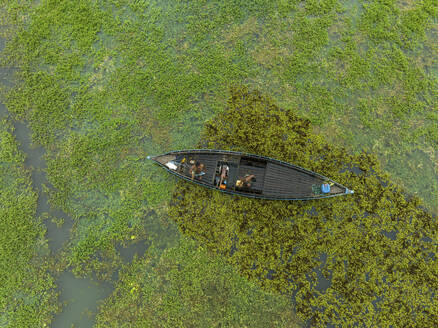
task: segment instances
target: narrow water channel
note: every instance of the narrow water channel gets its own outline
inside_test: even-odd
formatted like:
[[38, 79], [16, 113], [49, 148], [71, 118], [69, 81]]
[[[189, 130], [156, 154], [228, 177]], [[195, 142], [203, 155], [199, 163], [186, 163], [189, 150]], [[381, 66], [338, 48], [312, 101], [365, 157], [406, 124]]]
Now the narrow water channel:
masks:
[[[44, 184], [51, 187], [46, 178], [46, 172], [47, 166], [44, 157], [45, 152], [44, 147], [33, 145], [31, 141], [31, 132], [25, 122], [20, 122], [14, 121], [15, 137], [20, 145], [20, 150], [26, 154], [25, 167], [31, 170], [32, 182], [39, 195], [38, 199], [36, 216], [40, 216], [47, 212], [49, 218], [45, 222], [47, 229], [47, 236], [52, 256], [55, 256], [56, 252], [60, 250], [63, 244], [69, 240], [70, 234], [70, 230], [73, 225], [73, 221], [70, 216], [61, 210], [52, 208], [48, 203], [48, 196], [43, 190], [42, 185]], [[84, 279], [75, 277], [71, 271], [61, 273], [57, 280], [57, 284], [59, 288], [59, 302], [66, 305], [61, 312], [55, 317], [51, 327], [58, 328], [83, 327], [92, 327], [99, 300], [101, 300], [109, 296], [113, 289], [112, 284], [108, 283], [94, 281], [89, 278]], [[50, 218], [64, 219], [64, 223], [59, 228]]]
[[[51, 188], [46, 176], [47, 165], [44, 156], [46, 152], [43, 147], [33, 144], [31, 140], [31, 132], [27, 123], [13, 120], [2, 100], [0, 98], [0, 118], [8, 118], [14, 126], [14, 136], [19, 144], [20, 151], [24, 153], [26, 157], [24, 164], [25, 168], [31, 171], [32, 184], [38, 195], [36, 215], [49, 217], [44, 222], [47, 228], [46, 236], [49, 242], [50, 253], [53, 257], [70, 238], [70, 230], [74, 224], [71, 217], [61, 210], [56, 208], [51, 208], [48, 202], [48, 196], [43, 190], [43, 184]], [[62, 273], [57, 278], [56, 283], [59, 289], [59, 302], [64, 304], [62, 311], [54, 317], [51, 327], [56, 328], [67, 328], [76, 327], [87, 328], [93, 326], [99, 302], [109, 296], [115, 287], [112, 283], [95, 281], [90, 278], [76, 278], [70, 270]], [[143, 255], [147, 247], [146, 243], [139, 243], [126, 248], [118, 247], [125, 263], [131, 260], [134, 254]], [[5, 86], [13, 86], [13, 74], [16, 69], [0, 67], [0, 85]], [[50, 218], [63, 219], [64, 223], [58, 227]], [[0, 52], [5, 48], [5, 40], [0, 37]]]

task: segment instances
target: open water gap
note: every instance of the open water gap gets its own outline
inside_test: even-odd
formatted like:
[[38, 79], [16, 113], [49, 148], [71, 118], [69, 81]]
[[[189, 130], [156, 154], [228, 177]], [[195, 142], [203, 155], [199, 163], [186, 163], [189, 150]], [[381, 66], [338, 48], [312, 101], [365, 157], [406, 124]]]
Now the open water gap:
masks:
[[[46, 152], [42, 146], [33, 144], [31, 138], [31, 132], [27, 123], [14, 120], [8, 111], [2, 99], [0, 99], [0, 119], [5, 118], [14, 125], [14, 136], [19, 145], [19, 150], [25, 154], [24, 167], [30, 171], [33, 187], [38, 194], [36, 217], [44, 216], [49, 218], [43, 221], [47, 227], [46, 236], [50, 250], [50, 256], [55, 256], [69, 240], [74, 221], [69, 215], [57, 208], [52, 208], [48, 202], [48, 196], [43, 190], [43, 184], [51, 188], [46, 176], [47, 165], [44, 156]], [[71, 270], [62, 272], [56, 279], [59, 293], [59, 302], [64, 305], [60, 313], [56, 314], [51, 324], [51, 328], [93, 327], [95, 316], [97, 312], [99, 303], [110, 295], [114, 289], [114, 284], [109, 282], [97, 281], [91, 278], [76, 278]], [[117, 246], [124, 263], [130, 262], [135, 254], [142, 256], [148, 247], [147, 243], [138, 243], [125, 248]], [[0, 85], [13, 88], [14, 82], [13, 74], [18, 69], [6, 67], [0, 67]], [[5, 39], [0, 37], [0, 52], [5, 48]], [[64, 223], [58, 226], [51, 218], [62, 219]], [[117, 281], [118, 271], [113, 276], [113, 282]]]

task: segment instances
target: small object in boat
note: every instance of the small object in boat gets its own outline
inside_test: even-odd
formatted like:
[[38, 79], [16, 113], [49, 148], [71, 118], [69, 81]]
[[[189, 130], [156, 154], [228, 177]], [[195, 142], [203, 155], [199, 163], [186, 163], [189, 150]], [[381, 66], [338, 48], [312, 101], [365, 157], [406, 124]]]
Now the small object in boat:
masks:
[[177, 169], [177, 165], [173, 162], [175, 161], [171, 161], [165, 164], [165, 165], [169, 168], [173, 170], [176, 170]]

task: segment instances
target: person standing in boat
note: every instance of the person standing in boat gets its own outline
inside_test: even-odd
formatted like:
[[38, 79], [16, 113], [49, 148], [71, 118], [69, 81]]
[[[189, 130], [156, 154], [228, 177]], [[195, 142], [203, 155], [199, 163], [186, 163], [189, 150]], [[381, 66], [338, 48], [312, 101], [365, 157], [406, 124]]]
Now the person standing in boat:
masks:
[[226, 184], [226, 179], [228, 175], [229, 168], [228, 165], [222, 165], [221, 168], [221, 172], [219, 186], [223, 185], [222, 184], [222, 183]]
[[190, 169], [189, 174], [191, 174], [192, 181], [196, 176], [197, 179], [202, 180], [202, 176], [205, 175], [204, 168], [204, 164], [200, 163], [195, 163], [197, 164], [193, 164]]

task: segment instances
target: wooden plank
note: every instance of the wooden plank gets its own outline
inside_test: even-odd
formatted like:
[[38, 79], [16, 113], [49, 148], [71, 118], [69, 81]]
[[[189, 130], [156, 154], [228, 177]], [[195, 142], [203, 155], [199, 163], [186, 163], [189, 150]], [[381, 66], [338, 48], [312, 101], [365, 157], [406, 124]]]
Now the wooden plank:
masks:
[[265, 175], [263, 194], [270, 196], [284, 195], [287, 197], [304, 197], [312, 195], [312, 184], [318, 184], [322, 181], [318, 177], [314, 177], [303, 172], [295, 170], [286, 166], [268, 162]]

